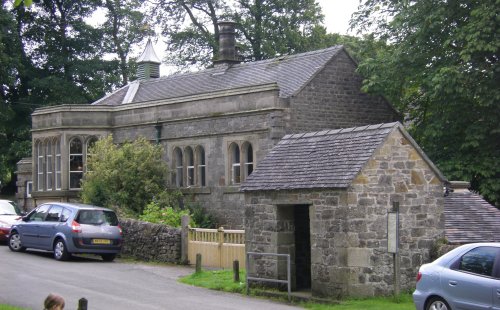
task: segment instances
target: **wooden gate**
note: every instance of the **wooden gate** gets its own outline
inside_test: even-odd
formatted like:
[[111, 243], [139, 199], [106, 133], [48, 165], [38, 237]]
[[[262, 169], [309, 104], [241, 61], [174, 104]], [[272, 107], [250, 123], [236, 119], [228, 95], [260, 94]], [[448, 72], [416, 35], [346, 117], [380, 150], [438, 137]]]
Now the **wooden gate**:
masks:
[[189, 228], [188, 241], [188, 259], [190, 264], [194, 264], [196, 261], [196, 256], [198, 253], [202, 255], [202, 267], [208, 267], [223, 268], [228, 269], [232, 268], [234, 259], [239, 261], [240, 266], [245, 266], [245, 239], [244, 230], [225, 230], [222, 228], [215, 229]]

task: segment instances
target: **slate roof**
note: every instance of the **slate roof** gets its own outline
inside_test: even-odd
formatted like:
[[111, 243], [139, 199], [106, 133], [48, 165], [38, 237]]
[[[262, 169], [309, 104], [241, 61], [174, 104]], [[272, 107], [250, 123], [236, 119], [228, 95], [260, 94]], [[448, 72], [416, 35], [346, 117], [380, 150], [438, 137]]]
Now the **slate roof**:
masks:
[[399, 122], [309, 133], [287, 135], [273, 148], [241, 186], [240, 191], [305, 189], [318, 188], [345, 188], [349, 186], [358, 173], [372, 156], [374, 152], [385, 140], [389, 133], [397, 128], [404, 130]]
[[445, 215], [445, 234], [449, 243], [456, 244], [479, 242], [500, 242], [500, 210], [491, 205], [479, 195], [466, 190], [464, 191], [456, 191], [451, 193], [445, 197], [444, 207]]
[[[279, 96], [285, 98], [294, 95], [302, 89], [339, 51], [343, 50], [343, 46], [335, 46], [325, 49], [266, 60], [237, 64], [230, 66], [219, 65], [214, 68], [192, 73], [178, 74], [142, 81], [134, 81], [139, 83], [139, 87], [133, 90], [133, 97], [125, 103], [145, 102], [155, 100], [169, 99], [232, 89], [276, 83], [280, 91]], [[92, 104], [98, 105], [122, 105], [127, 92], [132, 89], [129, 84]]]

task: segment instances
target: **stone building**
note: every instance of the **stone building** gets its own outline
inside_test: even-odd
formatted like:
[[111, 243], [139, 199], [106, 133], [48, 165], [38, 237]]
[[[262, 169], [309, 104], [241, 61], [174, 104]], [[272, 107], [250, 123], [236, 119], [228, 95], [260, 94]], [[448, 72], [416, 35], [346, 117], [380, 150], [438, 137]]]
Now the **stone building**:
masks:
[[[444, 187], [446, 180], [400, 124], [392, 123], [325, 131], [286, 135], [260, 162], [255, 171], [242, 184], [241, 189], [245, 194], [245, 216], [246, 250], [251, 252], [291, 254], [293, 289], [310, 289], [313, 296], [331, 297], [387, 295], [393, 292], [393, 256], [388, 251], [388, 213], [392, 210], [394, 201], [399, 203], [399, 252], [401, 271], [401, 290], [411, 289], [414, 285], [416, 273], [420, 265], [429, 261], [430, 249], [435, 241], [444, 237]], [[268, 255], [251, 260], [248, 274], [257, 277], [286, 279], [286, 262]]]
[[[356, 126], [395, 121], [400, 117], [385, 99], [365, 94], [360, 91], [362, 79], [355, 71], [357, 65], [341, 45], [321, 50], [260, 61], [241, 63], [235, 49], [235, 32], [233, 23], [220, 24], [221, 55], [212, 68], [197, 72], [159, 77], [159, 60], [149, 43], [139, 59], [138, 80], [134, 81], [90, 105], [61, 105], [37, 109], [32, 115], [32, 138], [33, 146], [30, 173], [26, 173], [28, 163], [24, 161], [18, 175], [19, 182], [18, 199], [23, 199], [27, 207], [51, 200], [70, 201], [77, 200], [88, 157], [88, 147], [101, 137], [112, 134], [115, 142], [119, 143], [142, 136], [162, 145], [166, 152], [166, 160], [171, 168], [172, 175], [169, 185], [179, 187], [185, 194], [186, 199], [200, 204], [217, 217], [220, 225], [236, 228], [241, 227], [244, 213], [244, 195], [239, 190], [240, 185], [270, 150], [285, 134]], [[27, 185], [32, 186], [31, 198], [27, 198]]]

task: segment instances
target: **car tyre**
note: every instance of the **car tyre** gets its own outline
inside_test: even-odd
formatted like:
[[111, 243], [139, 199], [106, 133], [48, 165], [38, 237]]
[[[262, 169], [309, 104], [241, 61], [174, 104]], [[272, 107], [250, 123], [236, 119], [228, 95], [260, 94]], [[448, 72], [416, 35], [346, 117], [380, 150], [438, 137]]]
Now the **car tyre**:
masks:
[[426, 310], [451, 310], [451, 309], [447, 302], [443, 299], [439, 297], [432, 297], [427, 304]]
[[116, 254], [102, 254], [101, 256], [104, 261], [107, 262], [111, 262], [116, 258]]
[[59, 261], [68, 261], [71, 256], [67, 249], [66, 245], [63, 239], [60, 238], [55, 241], [53, 249], [54, 251], [54, 258]]
[[26, 250], [26, 249], [23, 245], [22, 247], [22, 243], [20, 235], [17, 231], [12, 231], [10, 235], [8, 245], [10, 250], [14, 252], [21, 252]]

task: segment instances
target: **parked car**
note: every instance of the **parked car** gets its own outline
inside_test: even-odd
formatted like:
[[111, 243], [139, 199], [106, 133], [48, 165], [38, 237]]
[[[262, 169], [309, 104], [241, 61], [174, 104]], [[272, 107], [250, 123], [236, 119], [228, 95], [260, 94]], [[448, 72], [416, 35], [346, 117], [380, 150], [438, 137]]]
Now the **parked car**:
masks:
[[20, 220], [22, 214], [16, 203], [12, 201], [8, 200], [3, 200], [3, 198], [0, 202], [0, 241], [3, 242], [7, 241], [8, 239], [10, 229], [13, 224]]
[[482, 309], [500, 309], [500, 243], [474, 243], [461, 246], [445, 254], [433, 262], [420, 267], [417, 277], [416, 289], [413, 294], [413, 299], [417, 310], [454, 310], [465, 309], [469, 310]]
[[56, 260], [68, 260], [72, 254], [80, 254], [84, 253], [100, 255], [104, 261], [113, 261], [122, 248], [122, 231], [119, 225], [117, 216], [114, 211], [105, 208], [82, 204], [53, 202], [41, 205], [22, 218], [22, 221], [13, 225], [10, 231], [9, 242], [9, 248], [15, 252], [20, 252], [28, 248], [52, 251]]

